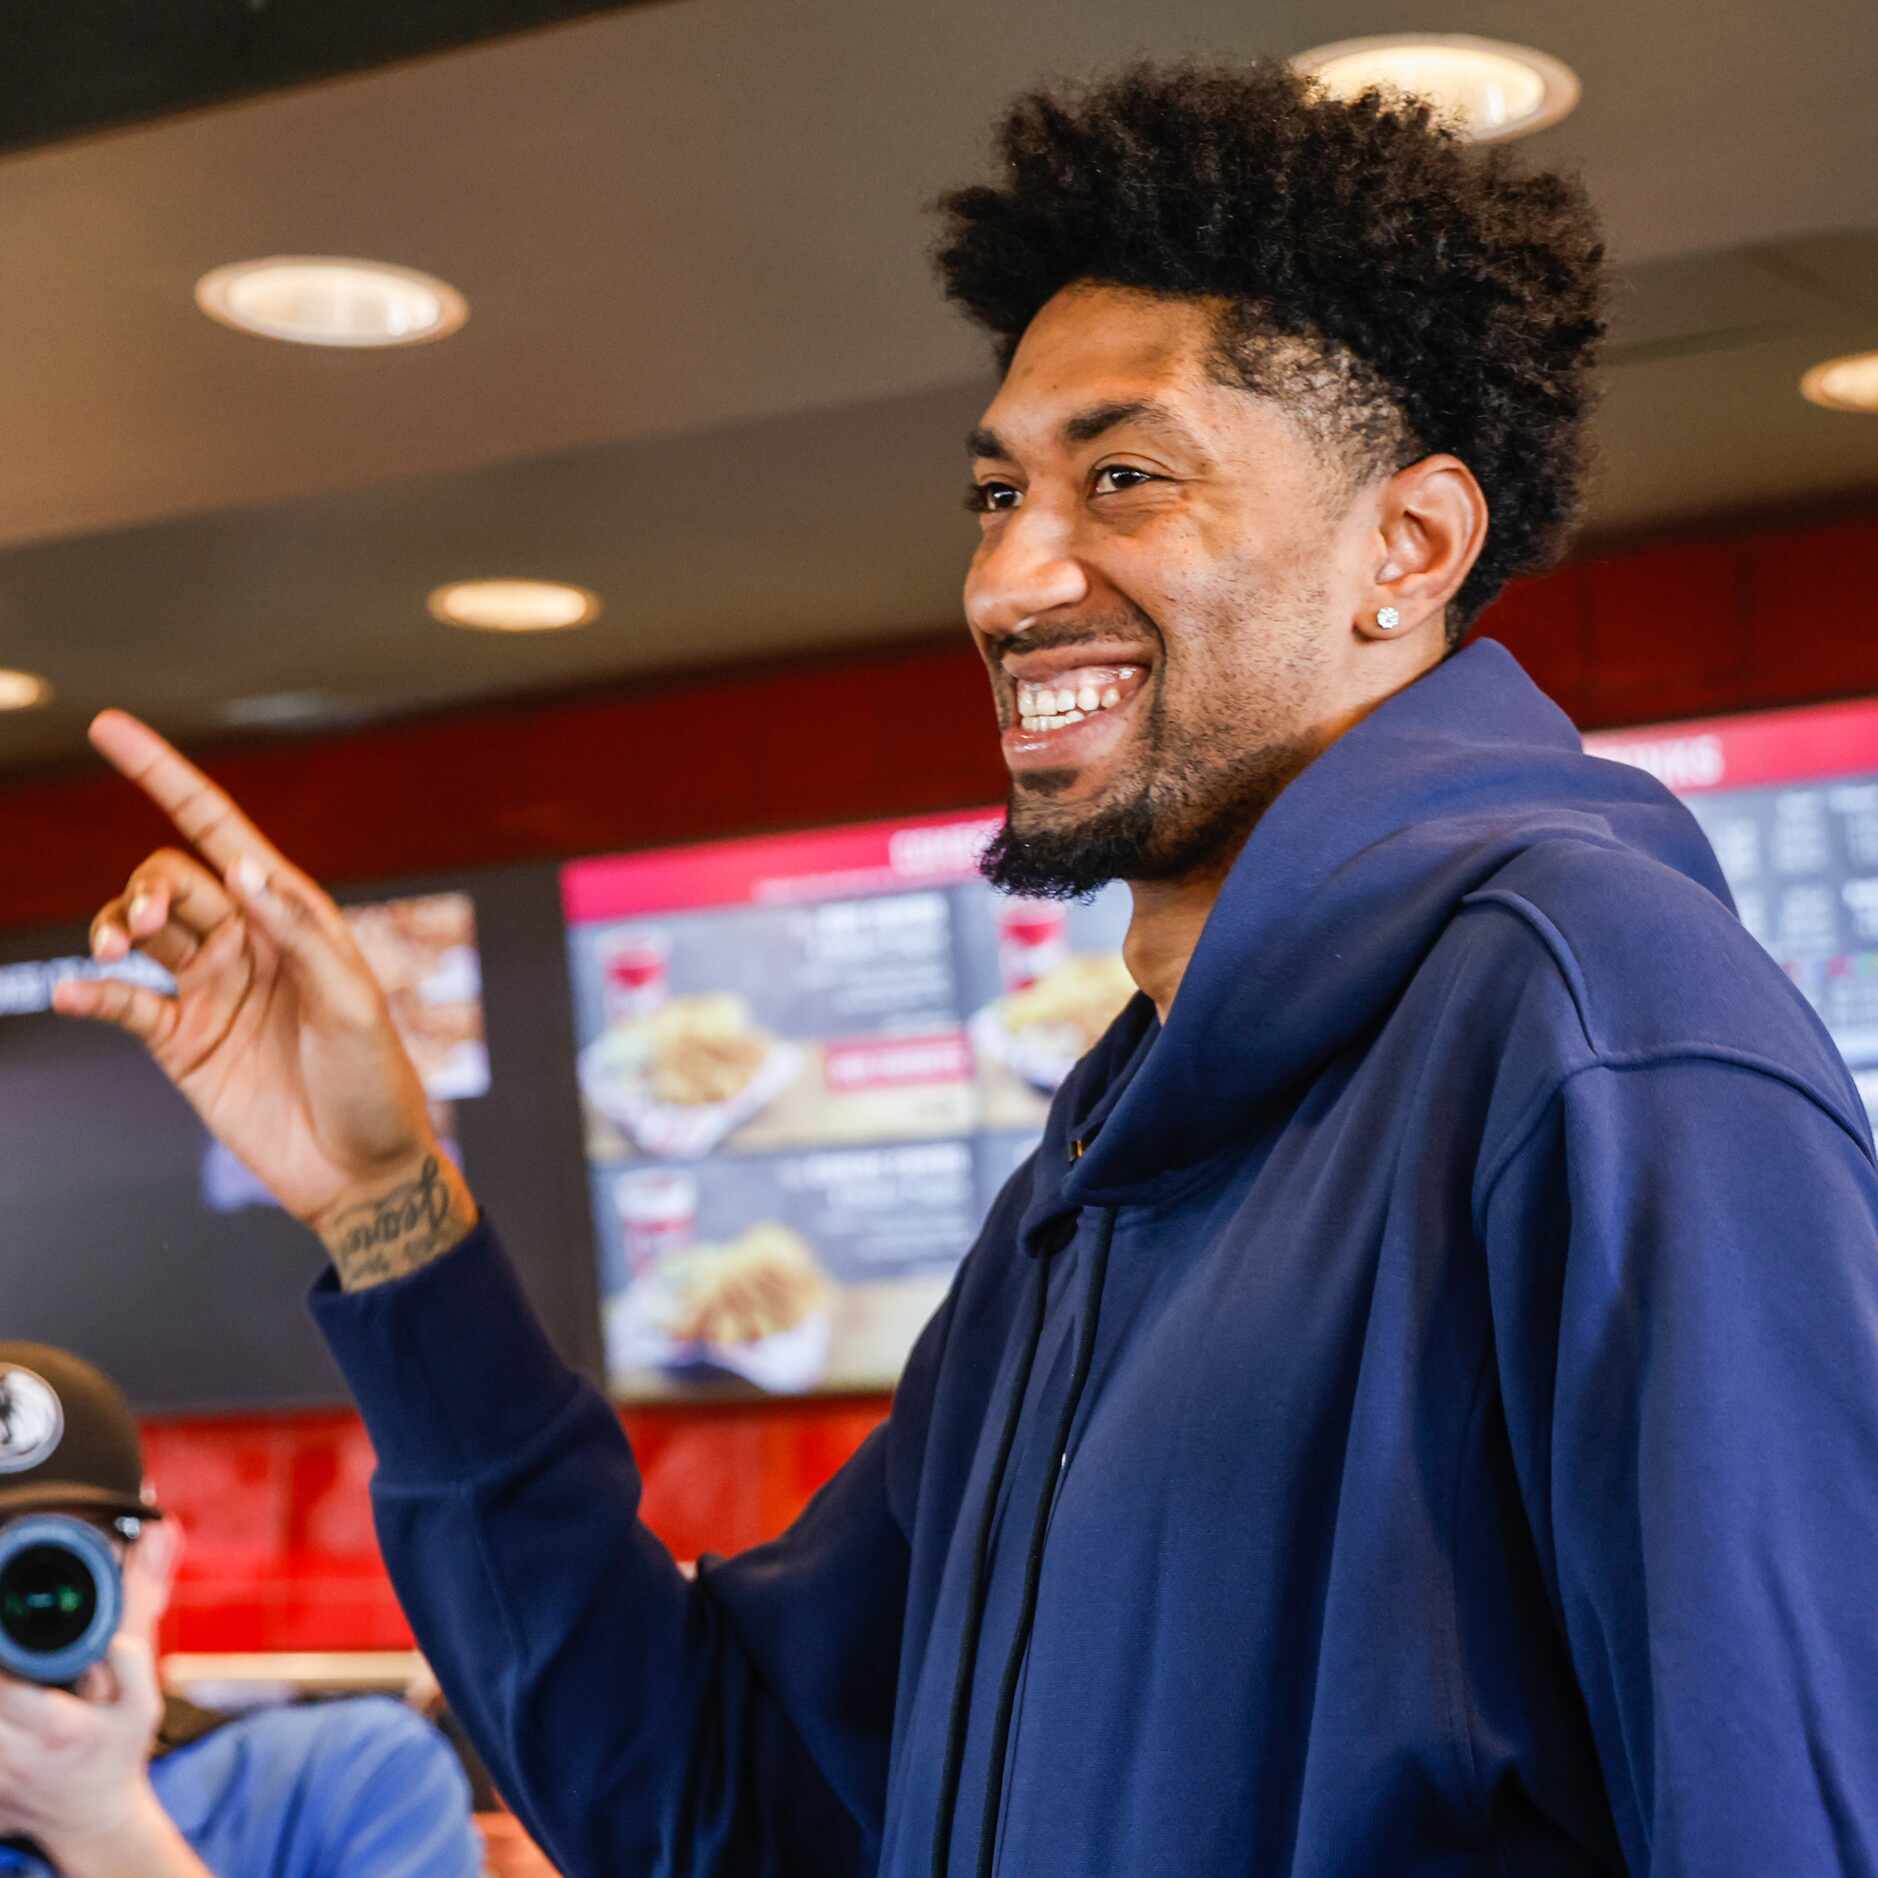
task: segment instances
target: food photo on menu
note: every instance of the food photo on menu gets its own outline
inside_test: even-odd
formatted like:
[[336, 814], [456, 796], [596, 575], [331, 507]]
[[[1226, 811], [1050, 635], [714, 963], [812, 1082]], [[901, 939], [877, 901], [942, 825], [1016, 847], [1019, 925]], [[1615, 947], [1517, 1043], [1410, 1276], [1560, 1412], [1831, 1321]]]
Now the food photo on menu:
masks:
[[974, 1123], [969, 1050], [959, 1024], [950, 907], [940, 891], [806, 905], [708, 909], [573, 928], [569, 941], [591, 1158], [687, 1159], [711, 1153], [967, 1133]]
[[991, 1143], [969, 1140], [910, 1142], [660, 1166], [592, 1169], [609, 1385], [624, 1400], [703, 1395], [877, 1389], [892, 1385], [916, 1336], [939, 1303], [975, 1232], [986, 1180], [1001, 1182], [1033, 1144], [1028, 1138]]
[[1087, 902], [1036, 901], [1008, 898], [980, 883], [960, 887], [960, 974], [970, 1015], [966, 1029], [973, 1050], [980, 1127], [1041, 1129], [1052, 1096], [1076, 1063], [1103, 1034], [1137, 990], [1120, 955], [1131, 907], [1125, 889], [1109, 886]]

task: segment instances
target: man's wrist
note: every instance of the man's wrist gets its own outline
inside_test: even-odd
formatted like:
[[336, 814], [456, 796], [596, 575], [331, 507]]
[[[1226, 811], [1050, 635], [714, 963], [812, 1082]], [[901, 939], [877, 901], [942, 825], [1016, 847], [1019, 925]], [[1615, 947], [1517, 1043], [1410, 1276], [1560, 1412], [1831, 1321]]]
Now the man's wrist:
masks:
[[388, 1170], [384, 1176], [343, 1196], [313, 1222], [345, 1290], [362, 1289], [413, 1273], [460, 1243], [475, 1226], [478, 1210], [458, 1169], [434, 1144], [400, 1169]]

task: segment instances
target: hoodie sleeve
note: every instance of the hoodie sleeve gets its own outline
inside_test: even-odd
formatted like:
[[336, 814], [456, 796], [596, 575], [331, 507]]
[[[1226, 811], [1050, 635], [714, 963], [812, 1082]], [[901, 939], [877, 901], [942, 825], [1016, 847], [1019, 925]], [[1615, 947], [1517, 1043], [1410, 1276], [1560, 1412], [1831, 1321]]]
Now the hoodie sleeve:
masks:
[[[403, 1606], [450, 1702], [510, 1803], [567, 1878], [629, 1873], [711, 1878], [871, 1873], [879, 1844], [909, 1553], [887, 1495], [888, 1430], [878, 1430], [780, 1540], [686, 1578], [638, 1517], [641, 1481], [614, 1409], [555, 1357], [486, 1223], [449, 1254], [411, 1277], [349, 1295], [322, 1278], [312, 1306], [357, 1398], [379, 1455], [372, 1497], [381, 1543]], [[897, 1397], [896, 1424], [905, 1435], [918, 1384]], [[920, 1347], [943, 1337], [944, 1312]]]
[[1823, 1099], [1768, 1067], [1693, 1055], [1585, 1068], [1567, 1081], [1492, 1189], [1484, 1223], [1502, 1388], [1518, 1472], [1552, 1598], [1585, 1700], [1626, 1861], [1637, 1878], [1765, 1878], [1772, 1873], [1878, 1874], [1878, 1373], [1878, 1184], [1866, 1139]]

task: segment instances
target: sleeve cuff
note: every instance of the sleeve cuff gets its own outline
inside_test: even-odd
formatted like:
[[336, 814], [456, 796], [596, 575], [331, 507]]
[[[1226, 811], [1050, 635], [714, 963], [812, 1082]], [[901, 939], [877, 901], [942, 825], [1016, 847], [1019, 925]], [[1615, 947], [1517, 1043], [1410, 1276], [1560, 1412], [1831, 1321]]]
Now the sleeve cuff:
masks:
[[580, 1382], [553, 1350], [485, 1216], [461, 1243], [415, 1273], [358, 1291], [345, 1292], [329, 1268], [312, 1287], [309, 1306], [348, 1383], [372, 1438], [382, 1478], [414, 1484], [476, 1474], [527, 1444], [567, 1407]]

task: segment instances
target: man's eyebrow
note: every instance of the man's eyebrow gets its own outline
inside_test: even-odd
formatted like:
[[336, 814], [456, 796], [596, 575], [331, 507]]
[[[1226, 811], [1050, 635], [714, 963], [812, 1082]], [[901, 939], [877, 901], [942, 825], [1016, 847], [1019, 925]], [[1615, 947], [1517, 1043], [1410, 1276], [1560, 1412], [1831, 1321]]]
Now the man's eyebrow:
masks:
[[[1126, 423], [1156, 433], [1197, 456], [1207, 456], [1198, 439], [1164, 404], [1155, 404], [1154, 398], [1118, 398], [1109, 404], [1092, 404], [1087, 411], [1079, 411], [1062, 426], [1064, 443], [1089, 443]], [[1009, 444], [994, 431], [980, 426], [965, 435], [965, 454], [978, 458], [986, 455], [1000, 462], [1015, 462]]]
[[1146, 399], [1111, 402], [1095, 406], [1074, 415], [1064, 425], [1064, 437], [1072, 444], [1087, 443], [1124, 424], [1133, 424], [1150, 431], [1157, 431], [1174, 442], [1198, 453], [1201, 447], [1183, 422], [1167, 406]]
[[[1166, 406], [1150, 399], [1111, 401], [1078, 412], [1064, 423], [1062, 435], [1073, 446], [1087, 443], [1122, 425], [1132, 424], [1151, 432], [1157, 432], [1177, 445], [1202, 457], [1206, 454], [1196, 438], [1176, 414]], [[1014, 460], [1012, 450], [994, 430], [979, 426], [966, 435], [967, 454], [974, 459]]]

